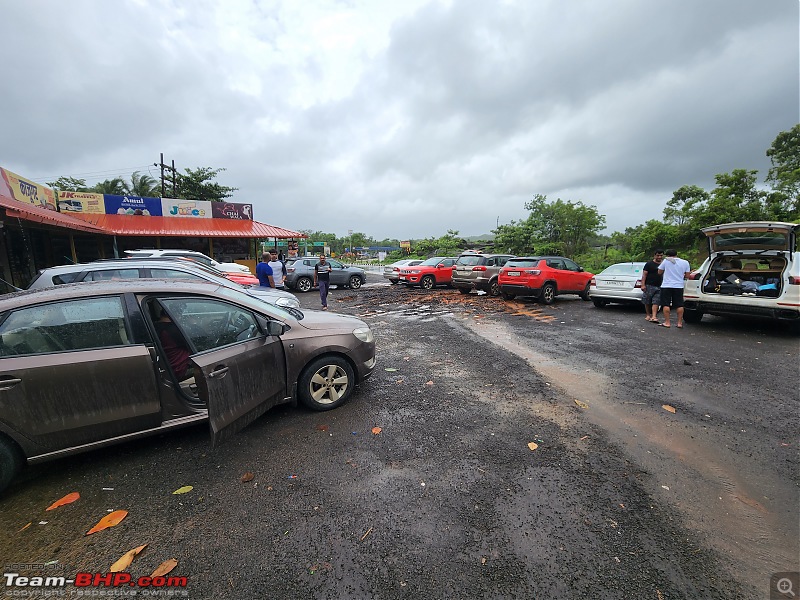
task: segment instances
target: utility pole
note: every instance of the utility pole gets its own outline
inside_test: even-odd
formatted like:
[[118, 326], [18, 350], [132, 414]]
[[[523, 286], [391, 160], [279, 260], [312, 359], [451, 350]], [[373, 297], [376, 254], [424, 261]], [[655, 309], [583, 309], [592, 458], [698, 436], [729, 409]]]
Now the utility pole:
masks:
[[177, 173], [174, 160], [171, 161], [171, 166], [164, 164], [164, 154], [160, 153], [160, 163], [154, 163], [154, 166], [161, 168], [161, 194], [162, 198], [166, 196], [165, 177], [165, 170], [171, 170], [172, 174], [172, 196], [177, 198]]

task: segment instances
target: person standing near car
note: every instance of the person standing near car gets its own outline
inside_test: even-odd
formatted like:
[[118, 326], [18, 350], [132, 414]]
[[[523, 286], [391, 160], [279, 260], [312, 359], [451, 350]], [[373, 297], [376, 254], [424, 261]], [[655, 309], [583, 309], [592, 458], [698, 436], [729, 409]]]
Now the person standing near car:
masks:
[[286, 274], [286, 268], [282, 261], [279, 260], [277, 250], [272, 250], [270, 254], [271, 258], [268, 264], [272, 271], [274, 287], [281, 290], [285, 289], [284, 284], [284, 278]]
[[322, 310], [327, 310], [327, 297], [329, 288], [331, 265], [328, 263], [324, 254], [320, 254], [319, 261], [315, 266], [314, 279], [314, 285], [318, 285], [322, 307]]
[[645, 305], [646, 311], [646, 321], [655, 323], [659, 322], [657, 316], [661, 301], [660, 296], [662, 281], [663, 277], [659, 271], [664, 255], [663, 250], [659, 249], [654, 251], [653, 259], [647, 262], [643, 267], [644, 275], [642, 279], [641, 288], [643, 295], [642, 299]]
[[667, 249], [665, 258], [659, 266], [658, 273], [663, 276], [661, 288], [661, 301], [665, 320], [660, 326], [670, 328], [670, 307], [675, 307], [677, 315], [677, 328], [683, 328], [684, 304], [684, 282], [691, 270], [689, 262], [684, 259], [677, 257], [677, 252], [672, 249]]
[[260, 287], [275, 287], [273, 277], [273, 271], [269, 264], [271, 255], [267, 252], [263, 252], [261, 261], [256, 268], [256, 275], [259, 280]]

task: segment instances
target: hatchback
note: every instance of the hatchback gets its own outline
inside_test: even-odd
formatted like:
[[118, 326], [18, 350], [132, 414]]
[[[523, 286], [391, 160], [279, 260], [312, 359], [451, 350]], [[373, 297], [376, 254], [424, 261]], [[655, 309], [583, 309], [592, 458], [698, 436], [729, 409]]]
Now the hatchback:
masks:
[[590, 283], [589, 296], [596, 307], [601, 308], [610, 303], [627, 303], [642, 304], [642, 293], [641, 286], [645, 262], [628, 262], [611, 265], [592, 278]]
[[472, 289], [486, 292], [491, 296], [497, 296], [501, 293], [497, 280], [500, 270], [513, 255], [501, 254], [485, 254], [473, 252], [465, 252], [458, 257], [452, 275], [452, 285], [458, 289], [462, 294], [469, 294]]
[[718, 225], [702, 229], [708, 241], [708, 257], [698, 269], [692, 272], [684, 287], [685, 308], [684, 319], [689, 323], [699, 322], [705, 314], [728, 316], [742, 316], [761, 317], [779, 320], [800, 321], [800, 252], [796, 252], [797, 234], [800, 224], [780, 222], [743, 222]]
[[577, 294], [584, 300], [589, 300], [590, 281], [593, 276], [572, 260], [557, 256], [531, 256], [510, 259], [499, 273], [498, 280], [503, 298], [509, 300], [517, 296], [532, 296], [544, 304], [551, 304], [557, 294]]
[[370, 375], [376, 363], [373, 333], [364, 321], [348, 316], [307, 310], [302, 322], [286, 311], [237, 290], [218, 285], [147, 280], [71, 284], [11, 294], [0, 299], [0, 489], [5, 487], [25, 462], [32, 463], [94, 449], [208, 420], [214, 446], [277, 404], [299, 401], [313, 410], [327, 410], [339, 406], [350, 397], [354, 386]]
[[[314, 267], [319, 261], [318, 257], [289, 258], [285, 264], [287, 273], [284, 279], [285, 285], [300, 292], [308, 292], [314, 285]], [[326, 262], [331, 265], [330, 284], [357, 289], [366, 281], [366, 271], [360, 267], [348, 266], [334, 259], [326, 258]]]

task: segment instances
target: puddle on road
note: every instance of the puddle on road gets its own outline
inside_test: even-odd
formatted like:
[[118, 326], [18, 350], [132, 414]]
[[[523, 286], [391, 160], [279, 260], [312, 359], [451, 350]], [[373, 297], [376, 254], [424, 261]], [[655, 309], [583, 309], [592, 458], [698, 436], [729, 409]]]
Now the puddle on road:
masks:
[[[692, 424], [680, 430], [682, 423], [671, 423], [653, 415], [653, 406], [636, 404], [635, 389], [631, 393], [632, 401], [628, 404], [612, 400], [615, 382], [605, 375], [561, 362], [533, 350], [525, 343], [521, 343], [512, 329], [502, 324], [461, 320], [475, 333], [524, 359], [551, 384], [566, 394], [570, 404], [576, 399], [589, 405], [582, 413], [593, 423], [603, 428], [612, 442], [620, 443], [638, 464], [653, 474], [653, 481], [659, 485], [651, 493], [679, 508], [688, 518], [687, 525], [701, 532], [725, 557], [734, 561], [734, 575], [746, 575], [748, 581], [757, 583], [777, 571], [785, 570], [797, 561], [796, 515], [776, 514], [766, 506], [773, 505], [777, 508], [791, 506], [791, 498], [766, 500], [761, 489], [777, 490], [783, 487], [770, 480], [770, 473], [757, 474], [758, 482], [751, 473], [744, 473], [731, 454], [724, 455], [718, 447], [697, 437], [699, 425]], [[557, 422], [565, 420], [550, 407], [542, 406], [540, 410]], [[682, 390], [683, 397], [692, 398], [688, 390]], [[711, 488], [713, 497], [701, 493]], [[697, 486], [697, 477], [707, 483]], [[672, 491], [658, 488], [666, 484]]]

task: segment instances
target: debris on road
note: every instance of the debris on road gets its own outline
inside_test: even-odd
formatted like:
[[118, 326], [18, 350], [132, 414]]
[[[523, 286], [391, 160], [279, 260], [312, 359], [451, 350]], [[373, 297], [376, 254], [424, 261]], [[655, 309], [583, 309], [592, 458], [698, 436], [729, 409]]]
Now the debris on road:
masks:
[[65, 505], [72, 503], [76, 501], [80, 498], [80, 494], [77, 492], [73, 492], [64, 496], [60, 499], [56, 501], [47, 508], [46, 511], [50, 511]]
[[144, 544], [128, 551], [109, 568], [109, 572], [120, 572], [126, 570], [130, 565], [135, 557], [144, 550], [147, 544]]
[[85, 535], [90, 535], [95, 533], [117, 525], [128, 516], [128, 511], [124, 510], [116, 510], [103, 517], [97, 524], [88, 531]]

